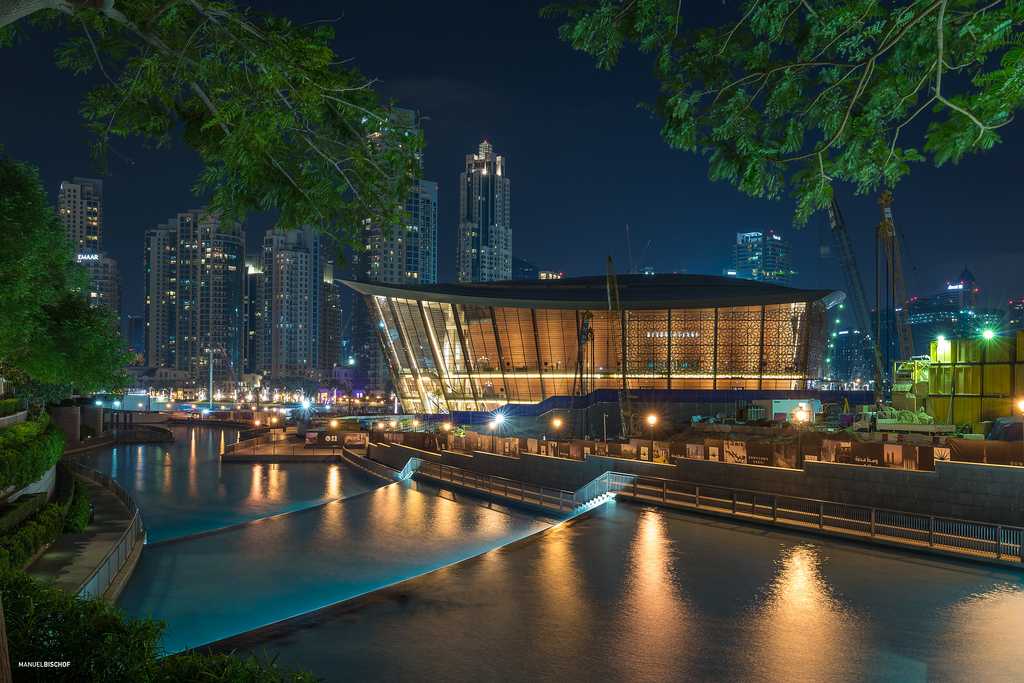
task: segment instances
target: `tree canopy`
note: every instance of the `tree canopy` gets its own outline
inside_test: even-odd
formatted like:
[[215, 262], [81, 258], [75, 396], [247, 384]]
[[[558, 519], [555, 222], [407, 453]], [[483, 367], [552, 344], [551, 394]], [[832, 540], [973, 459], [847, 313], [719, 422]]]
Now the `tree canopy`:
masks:
[[242, 219], [251, 211], [278, 211], [280, 227], [314, 226], [341, 245], [357, 243], [364, 220], [389, 227], [404, 220], [404, 201], [418, 173], [419, 135], [394, 124], [373, 89], [374, 83], [335, 55], [330, 45], [334, 35], [330, 24], [297, 25], [288, 20], [237, 9], [232, 3], [201, 0], [123, 0], [100, 2], [77, 0], [0, 0], [0, 43], [18, 39], [19, 18], [25, 17], [69, 36], [55, 55], [58, 65], [77, 73], [97, 73], [101, 84], [89, 91], [81, 110], [94, 137], [95, 156], [102, 161], [112, 139], [136, 135], [159, 147], [170, 144], [180, 129], [186, 142], [200, 154], [204, 167], [195, 184], [195, 192], [211, 196], [210, 208], [229, 219]]
[[563, 18], [559, 34], [568, 44], [594, 57], [599, 68], [614, 68], [624, 48], [634, 48], [652, 56], [661, 92], [652, 107], [663, 120], [662, 137], [673, 147], [705, 155], [712, 180], [726, 180], [753, 197], [777, 198], [788, 194], [796, 199], [795, 223], [800, 224], [830, 201], [835, 181], [852, 183], [859, 194], [892, 187], [910, 172], [912, 162], [930, 161], [938, 166], [990, 148], [1000, 141], [999, 131], [1024, 104], [1024, 2], [1011, 0], [750, 0], [736, 5], [728, 22], [695, 18], [694, 4], [670, 0], [582, 0], [545, 8], [545, 14]]
[[118, 388], [125, 380], [121, 370], [127, 361], [115, 316], [104, 308], [92, 308], [82, 295], [88, 278], [84, 270], [73, 261], [71, 247], [66, 240], [64, 227], [48, 202], [36, 169], [0, 156], [0, 233], [0, 373], [18, 386], [20, 393], [37, 400], [55, 400], [76, 391], [83, 392]]

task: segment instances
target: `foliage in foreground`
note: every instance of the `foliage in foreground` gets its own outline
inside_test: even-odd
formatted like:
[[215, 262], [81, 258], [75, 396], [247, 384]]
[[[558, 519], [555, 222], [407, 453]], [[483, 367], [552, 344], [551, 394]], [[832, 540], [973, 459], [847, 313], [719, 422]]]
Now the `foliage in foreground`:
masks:
[[274, 664], [255, 659], [223, 655], [184, 654], [161, 659], [159, 641], [164, 626], [156, 620], [127, 618], [119, 609], [102, 600], [81, 598], [36, 580], [19, 571], [0, 572], [0, 585], [11, 661], [70, 661], [71, 665], [68, 669], [14, 670], [20, 675], [30, 676], [37, 671], [43, 680], [76, 681], [177, 683], [189, 681], [276, 683], [285, 681], [305, 683], [316, 679], [308, 674], [286, 672]]
[[79, 488], [75, 479], [70, 472], [58, 467], [57, 476], [56, 499], [51, 503], [46, 504], [30, 517], [0, 537], [0, 571], [24, 568], [38, 551], [58, 538], [64, 529], [69, 508]]
[[230, 2], [203, 0], [168, 2], [152, 0], [119, 0], [112, 2], [15, 3], [13, 10], [0, 5], [0, 44], [13, 41], [20, 17], [32, 12], [39, 24], [70, 36], [57, 51], [56, 64], [77, 74], [92, 72], [103, 80], [85, 96], [82, 112], [95, 138], [95, 155], [102, 161], [113, 140], [134, 135], [156, 146], [168, 146], [180, 130], [205, 164], [196, 184], [196, 193], [212, 195], [211, 208], [229, 219], [242, 219], [250, 212], [279, 210], [281, 227], [315, 226], [341, 244], [359, 245], [364, 220], [388, 227], [404, 223], [404, 202], [419, 172], [420, 135], [396, 122], [373, 90], [373, 83], [332, 51], [333, 29], [326, 21], [297, 25], [288, 20], [240, 9]]
[[662, 91], [654, 109], [663, 120], [662, 137], [675, 148], [704, 154], [712, 180], [726, 180], [753, 197], [777, 198], [788, 192], [797, 198], [796, 223], [830, 202], [833, 181], [851, 182], [861, 194], [894, 185], [910, 172], [910, 163], [928, 160], [940, 165], [989, 148], [1001, 140], [997, 130], [1011, 122], [1024, 101], [1024, 3], [1017, 0], [749, 0], [724, 9], [673, 0], [577, 0], [547, 8], [544, 13], [565, 19], [559, 34], [570, 45], [593, 56], [600, 68], [614, 68], [623, 48], [634, 47], [652, 56]]
[[52, 423], [47, 415], [44, 413], [35, 419], [13, 425], [0, 430], [0, 490], [10, 487], [21, 488], [33, 483], [55, 465], [62, 455], [65, 443], [63, 433]]
[[64, 229], [48, 201], [36, 168], [0, 156], [0, 277], [4, 289], [0, 301], [0, 372], [16, 386], [18, 393], [37, 402], [60, 399], [75, 391], [86, 393], [101, 389], [113, 389], [124, 383], [123, 367], [127, 360], [113, 314], [103, 308], [91, 308], [85, 300], [83, 290], [87, 281], [83, 269], [74, 263]]
[[88, 525], [92, 511], [91, 500], [88, 488], [76, 479], [73, 494], [64, 519], [64, 532], [82, 532]]
[[19, 412], [22, 408], [22, 400], [15, 398], [9, 398], [5, 399], [0, 399], [0, 417], [7, 416]]

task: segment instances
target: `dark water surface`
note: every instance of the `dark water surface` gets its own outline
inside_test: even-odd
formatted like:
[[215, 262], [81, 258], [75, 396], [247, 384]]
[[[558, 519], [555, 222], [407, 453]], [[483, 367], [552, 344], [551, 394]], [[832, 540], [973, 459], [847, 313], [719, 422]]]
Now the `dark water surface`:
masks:
[[1021, 573], [802, 536], [613, 501], [576, 523], [558, 526], [533, 539], [427, 575], [348, 606], [342, 606], [265, 631], [232, 645], [277, 656], [284, 665], [310, 670], [327, 680], [564, 681], [591, 680], [647, 681], [1024, 681], [1024, 585]]

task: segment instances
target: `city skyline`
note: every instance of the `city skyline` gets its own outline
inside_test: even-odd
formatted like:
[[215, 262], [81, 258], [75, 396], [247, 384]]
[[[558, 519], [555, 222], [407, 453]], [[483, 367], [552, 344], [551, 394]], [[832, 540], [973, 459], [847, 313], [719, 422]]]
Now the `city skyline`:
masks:
[[[668, 149], [658, 135], [658, 122], [636, 108], [637, 99], [652, 99], [657, 91], [645, 60], [631, 54], [615, 73], [596, 72], [589, 61], [557, 41], [554, 24], [537, 18], [534, 6], [509, 8], [488, 39], [476, 36], [465, 13], [445, 13], [444, 20], [412, 3], [395, 14], [394, 38], [428, 57], [412, 65], [361, 32], [371, 8], [351, 7], [336, 26], [338, 50], [378, 78], [383, 96], [423, 112], [427, 144], [423, 176], [439, 181], [439, 280], [455, 280], [454, 254], [458, 206], [454, 175], [465, 153], [485, 138], [514, 160], [516, 174], [516, 256], [575, 274], [602, 273], [606, 255], [625, 253], [624, 224], [632, 226], [634, 249], [651, 240], [652, 265], [660, 272], [721, 272], [720, 245], [736, 232], [772, 227], [790, 235], [799, 272], [795, 286], [844, 287], [835, 259], [820, 259], [820, 246], [832, 242], [822, 214], [799, 232], [791, 227], [792, 203], [751, 200], [725, 184], [708, 181], [702, 159]], [[917, 294], [950, 277], [965, 262], [973, 264], [988, 296], [1001, 302], [1022, 296], [1011, 266], [1023, 256], [1010, 239], [1016, 224], [1012, 169], [1024, 143], [1021, 133], [1011, 126], [999, 132], [1006, 140], [985, 154], [963, 160], [957, 169], [921, 166], [895, 190], [895, 224], [912, 244], [906, 256], [909, 292]], [[38, 163], [48, 190], [73, 173], [93, 174], [86, 136], [78, 123], [78, 100], [91, 81], [57, 70], [48, 58], [55, 42], [44, 34], [10, 50], [25, 65], [6, 85], [48, 104], [46, 118], [27, 111], [4, 111], [3, 121], [24, 133], [5, 143], [8, 154]], [[136, 249], [143, 230], [183, 207], [203, 203], [190, 192], [198, 164], [193, 153], [180, 147], [156, 153], [130, 141], [115, 145], [105, 181], [109, 196], [128, 197], [106, 211], [112, 256], [120, 262], [125, 283], [142, 277]], [[854, 197], [848, 188], [839, 189], [860, 262], [870, 263], [879, 213], [874, 196]], [[286, 8], [275, 2], [257, 2], [255, 9], [286, 12], [300, 22], [334, 15], [322, 2]], [[532, 49], [516, 56], [484, 47], [488, 41], [507, 41], [526, 37]], [[248, 244], [258, 244], [274, 217], [258, 214], [247, 220]], [[142, 300], [137, 288], [125, 288], [124, 312], [142, 314]], [[955, 254], [948, 253], [940, 236], [960, 229], [968, 236]], [[455, 35], [471, 35], [474, 59], [468, 62]], [[550, 252], [574, 254], [563, 263], [548, 263]], [[490, 83], [496, 70], [505, 72], [501, 89]], [[535, 107], [524, 98], [535, 91], [541, 104]], [[507, 68], [519, 58], [527, 68]], [[559, 70], [543, 68], [558, 59]]]

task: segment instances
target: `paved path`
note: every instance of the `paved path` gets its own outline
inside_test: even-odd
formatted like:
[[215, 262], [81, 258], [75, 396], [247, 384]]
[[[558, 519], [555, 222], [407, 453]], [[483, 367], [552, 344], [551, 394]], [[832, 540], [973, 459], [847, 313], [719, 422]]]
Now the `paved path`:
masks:
[[36, 578], [48, 581], [69, 592], [76, 593], [117, 543], [130, 523], [130, 515], [123, 503], [109, 490], [76, 476], [76, 484], [87, 488], [95, 509], [93, 520], [85, 530], [79, 533], [63, 534], [34, 562], [28, 567], [27, 572]]

